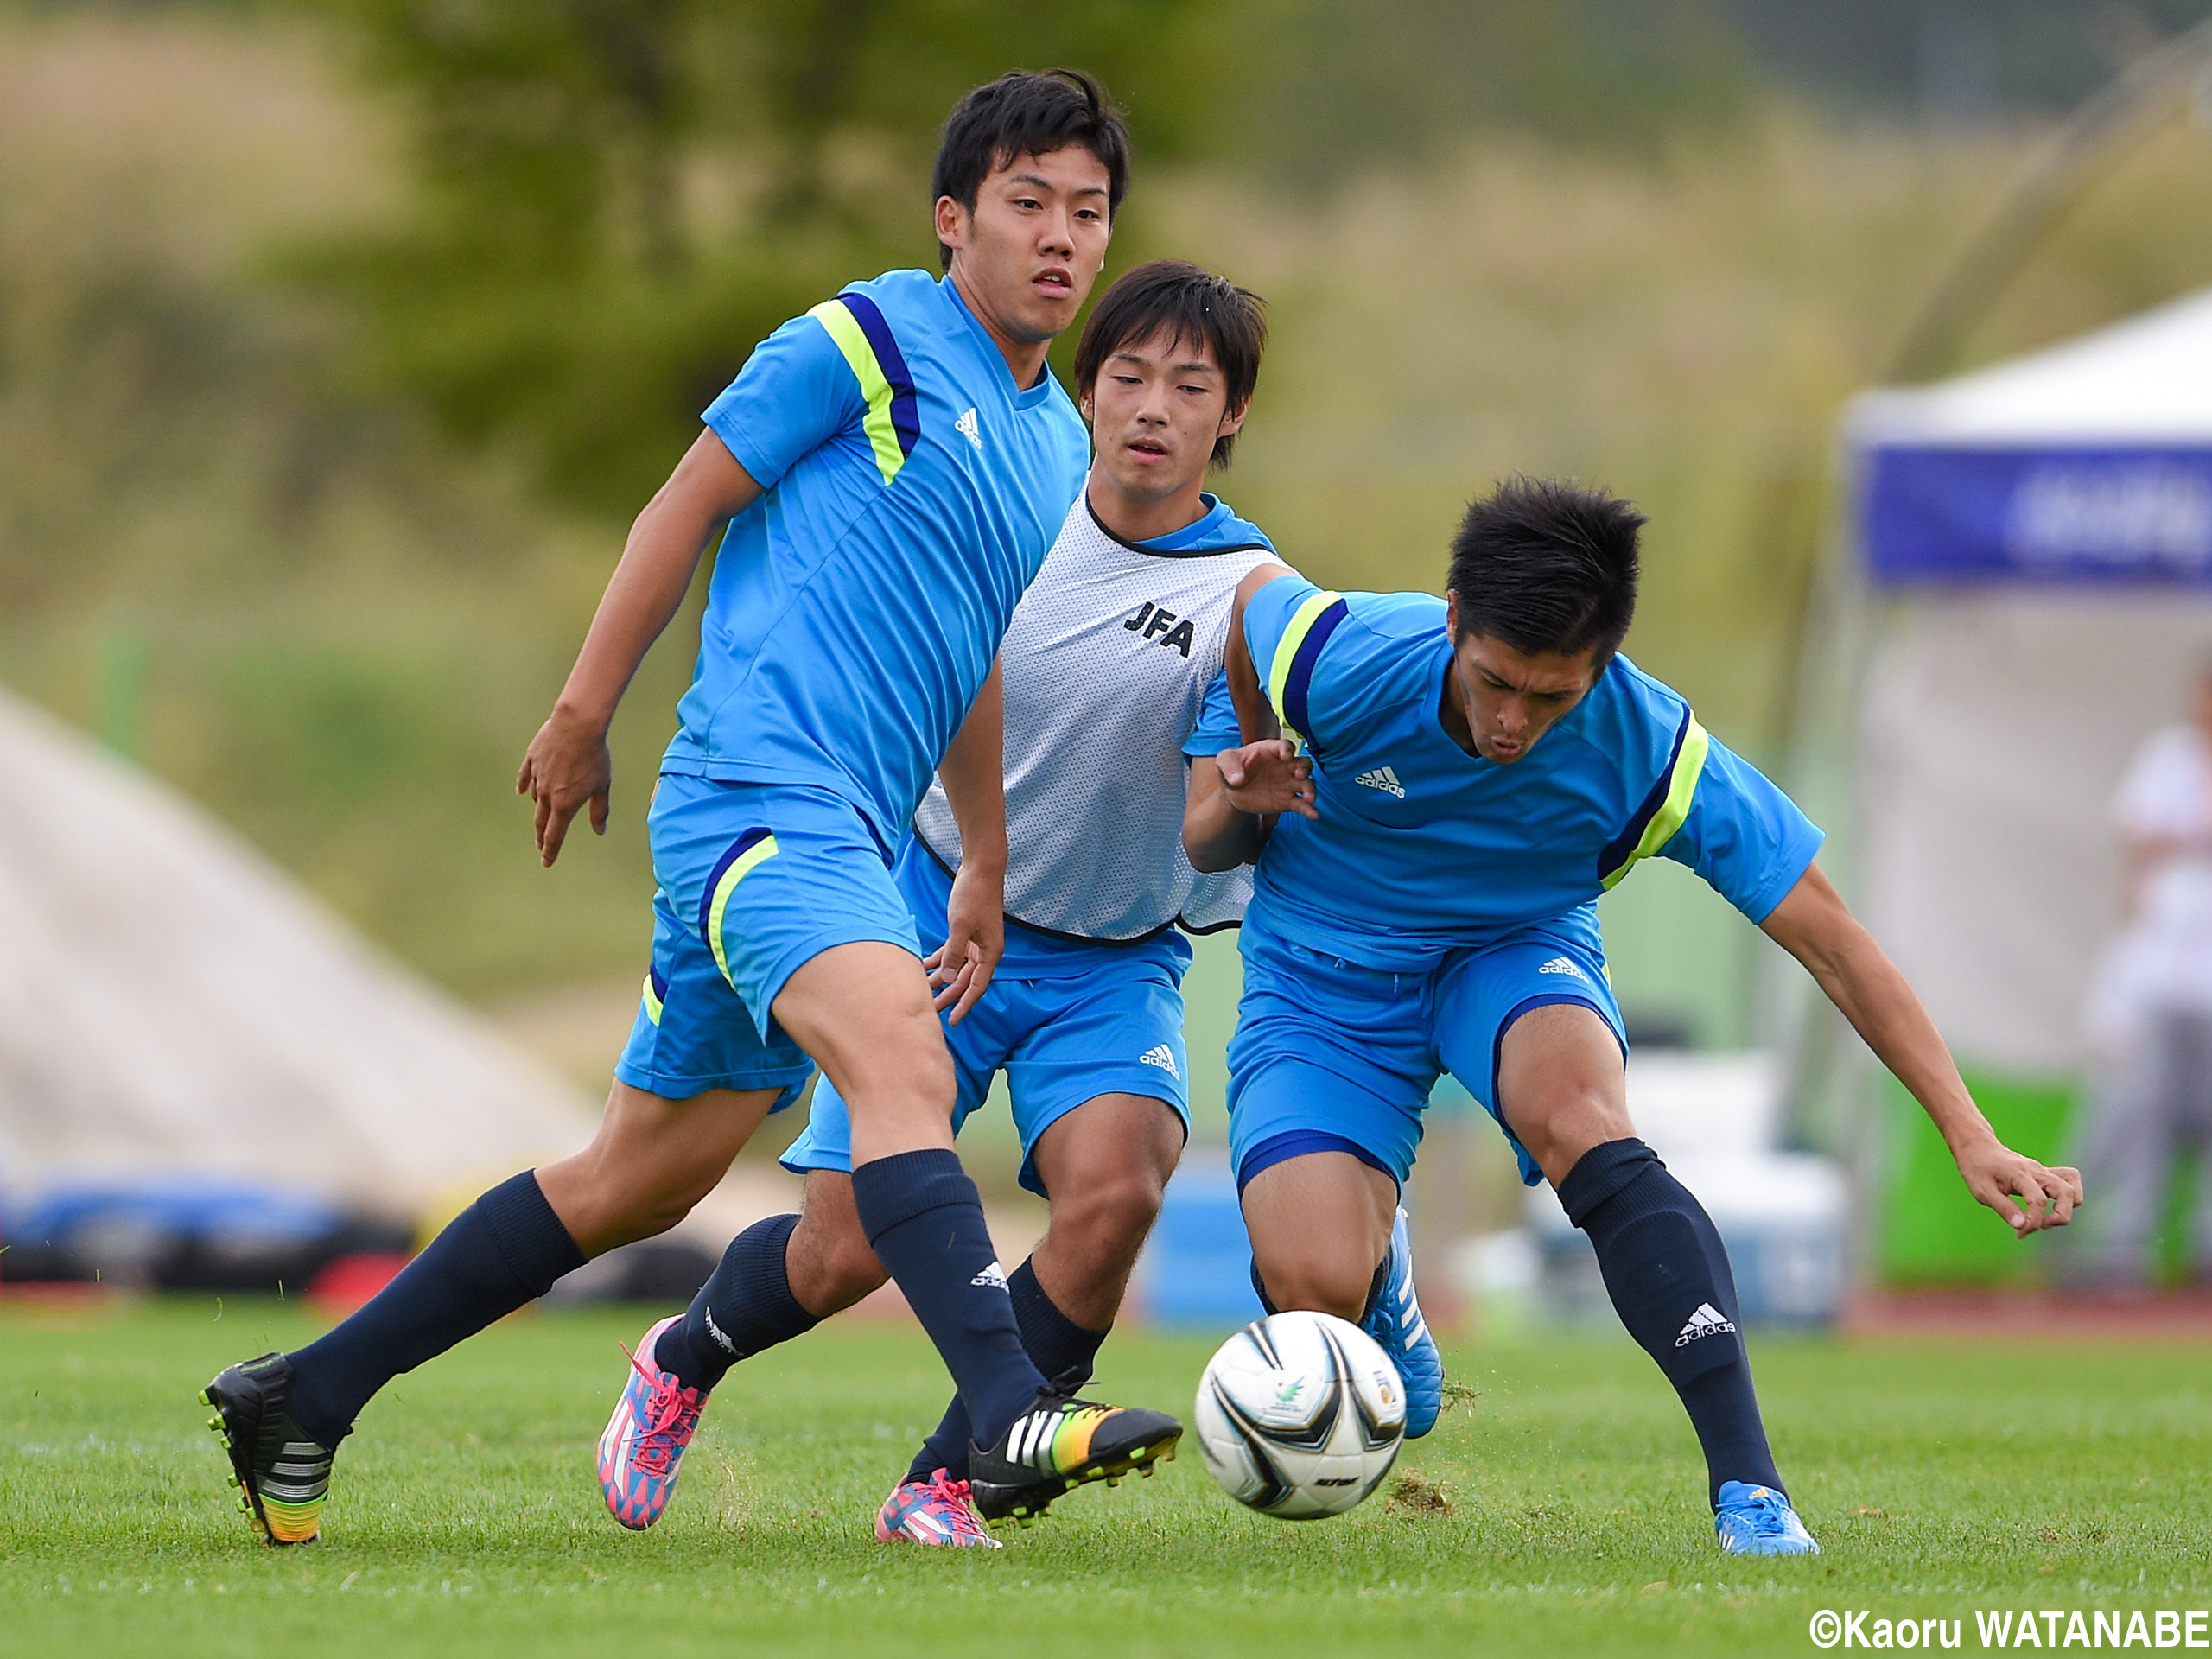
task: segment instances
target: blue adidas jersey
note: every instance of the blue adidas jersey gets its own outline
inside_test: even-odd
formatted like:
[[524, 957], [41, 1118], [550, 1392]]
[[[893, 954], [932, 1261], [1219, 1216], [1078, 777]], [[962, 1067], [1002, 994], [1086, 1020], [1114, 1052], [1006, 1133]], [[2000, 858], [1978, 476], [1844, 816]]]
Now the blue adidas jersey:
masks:
[[887, 848], [895, 846], [988, 672], [1016, 602], [1041, 563], [1085, 477], [1089, 437], [1071, 402], [1049, 371], [1025, 391], [950, 280], [903, 270], [850, 287], [765, 340], [702, 418], [765, 492], [728, 527], [712, 577], [696, 667], [663, 769], [720, 779], [813, 785], [834, 791], [861, 810]]
[[1690, 867], [1753, 921], [1762, 920], [1808, 868], [1824, 837], [1780, 790], [1703, 730], [1682, 697], [1617, 655], [1588, 695], [1517, 761], [1503, 766], [1467, 753], [1444, 729], [1439, 715], [1452, 654], [1442, 600], [1420, 594], [1330, 594], [1296, 576], [1283, 576], [1255, 594], [1244, 613], [1247, 642], [1278, 717], [1313, 757], [1319, 822], [1286, 814], [1261, 858], [1249, 922], [1294, 942], [1373, 969], [1423, 971], [1453, 947], [1482, 944], [1533, 922], [1555, 921], [1598, 941], [1595, 899], [1655, 853]]

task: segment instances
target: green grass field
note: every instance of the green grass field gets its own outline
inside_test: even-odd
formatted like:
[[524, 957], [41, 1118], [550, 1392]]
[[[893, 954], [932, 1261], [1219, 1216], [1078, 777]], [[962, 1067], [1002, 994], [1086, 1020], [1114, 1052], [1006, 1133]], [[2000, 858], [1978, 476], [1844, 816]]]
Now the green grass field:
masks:
[[[1529, 1336], [1452, 1351], [1455, 1377], [1481, 1390], [1400, 1461], [1446, 1491], [1449, 1512], [1412, 1513], [1377, 1499], [1344, 1520], [1293, 1526], [1237, 1510], [1190, 1452], [1153, 1480], [1078, 1491], [996, 1554], [877, 1547], [869, 1517], [945, 1389], [933, 1355], [912, 1326], [841, 1323], [741, 1368], [716, 1398], [667, 1520], [648, 1535], [626, 1534], [600, 1508], [591, 1450], [644, 1319], [635, 1313], [539, 1314], [512, 1320], [398, 1384], [371, 1408], [340, 1461], [324, 1543], [282, 1554], [258, 1548], [235, 1511], [194, 1391], [221, 1363], [311, 1335], [310, 1319], [278, 1303], [189, 1298], [71, 1311], [0, 1310], [0, 1652], [137, 1655], [632, 1654], [915, 1651], [1047, 1654], [1803, 1652], [1817, 1608], [1961, 1619], [1974, 1649], [1974, 1608], [2206, 1607], [2212, 1594], [2212, 1352], [2202, 1345], [1869, 1344], [1767, 1340], [1755, 1345], [1771, 1432], [1823, 1557], [1762, 1564], [1726, 1560], [1713, 1550], [1694, 1440], [1656, 1370], [1622, 1338]], [[1185, 1409], [1208, 1342], [1122, 1335], [1102, 1356], [1106, 1397]]]

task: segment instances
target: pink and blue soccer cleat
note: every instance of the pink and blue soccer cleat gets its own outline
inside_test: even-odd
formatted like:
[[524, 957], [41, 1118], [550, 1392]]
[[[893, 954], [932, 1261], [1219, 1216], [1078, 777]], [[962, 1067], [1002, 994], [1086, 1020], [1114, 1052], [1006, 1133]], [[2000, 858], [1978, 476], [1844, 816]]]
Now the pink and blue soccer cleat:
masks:
[[1720, 1486], [1715, 1518], [1716, 1535], [1724, 1552], [1732, 1554], [1765, 1555], [1819, 1554], [1821, 1550], [1783, 1494], [1770, 1487], [1729, 1480]]
[[896, 1486], [879, 1512], [874, 1529], [880, 1542], [909, 1541], [929, 1546], [1001, 1548], [999, 1541], [990, 1536], [969, 1498], [969, 1482], [949, 1480], [947, 1470], [939, 1469], [926, 1481], [911, 1476]]
[[681, 1460], [696, 1429], [706, 1395], [682, 1385], [674, 1374], [659, 1370], [655, 1352], [658, 1339], [681, 1315], [659, 1321], [648, 1330], [631, 1359], [632, 1371], [598, 1446], [598, 1472], [606, 1503], [615, 1519], [626, 1528], [641, 1530], [652, 1525], [664, 1511], [673, 1491]]

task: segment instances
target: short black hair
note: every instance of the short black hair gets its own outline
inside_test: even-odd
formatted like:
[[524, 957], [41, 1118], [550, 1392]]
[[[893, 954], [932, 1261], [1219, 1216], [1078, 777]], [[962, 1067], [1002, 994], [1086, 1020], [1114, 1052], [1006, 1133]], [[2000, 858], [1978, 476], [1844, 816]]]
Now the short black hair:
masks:
[[[1230, 413], [1247, 406], [1254, 392], [1267, 337], [1265, 303], [1259, 296], [1189, 262], [1162, 258], [1138, 265], [1117, 278], [1098, 302], [1080, 337], [1073, 368], [1078, 397], [1090, 395], [1108, 358], [1124, 346], [1164, 334], [1170, 341], [1205, 346], [1224, 376]], [[1236, 434], [1217, 437], [1210, 459], [1214, 466], [1230, 464]]]
[[[949, 197], [973, 213], [981, 185], [992, 172], [1022, 156], [1041, 156], [1078, 143], [1090, 149], [1108, 171], [1109, 223], [1127, 192], [1130, 140], [1125, 124], [1096, 79], [1080, 69], [1058, 68], [1042, 72], [1012, 71], [969, 92], [953, 110], [945, 123], [933, 169], [931, 201]], [[941, 266], [949, 270], [952, 250], [940, 243]]]
[[1594, 666], [1601, 671], [1618, 650], [1633, 619], [1638, 574], [1638, 532], [1647, 520], [1630, 503], [1572, 480], [1532, 479], [1517, 474], [1470, 505], [1453, 540], [1447, 586], [1455, 599], [1459, 640], [1478, 634], [1496, 638], [1525, 653], [1573, 655], [1595, 645]]

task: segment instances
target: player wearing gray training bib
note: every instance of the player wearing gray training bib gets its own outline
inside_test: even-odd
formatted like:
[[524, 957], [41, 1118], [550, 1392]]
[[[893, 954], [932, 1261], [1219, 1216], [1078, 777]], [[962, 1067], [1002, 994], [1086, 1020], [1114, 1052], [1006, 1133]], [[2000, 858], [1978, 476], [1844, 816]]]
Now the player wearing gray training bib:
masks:
[[[1249, 867], [1207, 876], [1193, 870], [1180, 844], [1187, 759], [1237, 745], [1236, 717], [1222, 677], [1233, 590], [1244, 574], [1276, 556], [1261, 531], [1208, 495], [1204, 516], [1184, 530], [1146, 542], [1127, 541], [1103, 524], [1087, 493], [1074, 504], [1040, 571], [1015, 612], [1000, 652], [1006, 691], [1006, 791], [1009, 854], [1004, 905], [1011, 921], [1005, 970], [1059, 977], [1123, 957], [1052, 949], [1060, 941], [1162, 946], [1148, 955], [1179, 967], [1190, 956], [1172, 926], [1203, 932], [1238, 921], [1252, 892]], [[940, 783], [923, 800], [908, 849], [942, 868], [903, 885], [920, 912], [943, 907], [938, 891], [960, 863], [959, 833]]]

